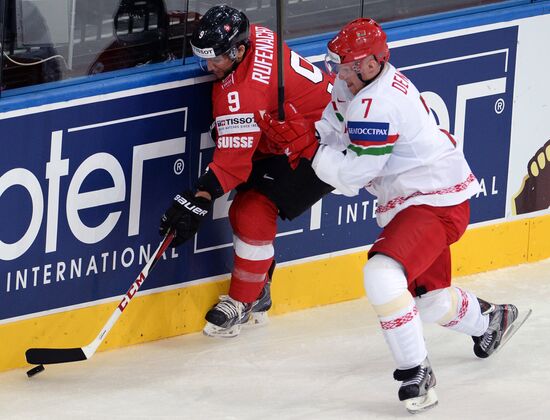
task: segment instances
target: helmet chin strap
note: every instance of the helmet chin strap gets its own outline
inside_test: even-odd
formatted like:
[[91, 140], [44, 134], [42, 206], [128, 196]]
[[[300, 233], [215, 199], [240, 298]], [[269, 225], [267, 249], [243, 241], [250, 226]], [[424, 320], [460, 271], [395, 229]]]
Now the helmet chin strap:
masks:
[[384, 63], [380, 63], [380, 68], [377, 74], [372, 78], [367, 80], [368, 79], [364, 79], [360, 71], [359, 70], [359, 66], [355, 69], [358, 79], [364, 84], [364, 88], [365, 87], [374, 81], [380, 74], [384, 66]]
[[[228, 57], [232, 60], [232, 64], [230, 68], [225, 72], [224, 77], [225, 78], [234, 71], [235, 71], [240, 63], [241, 62], [237, 62], [237, 48], [233, 46], [233, 49], [229, 52]], [[248, 45], [245, 45], [245, 51], [243, 57], [244, 59], [244, 57], [248, 51]]]
[[232, 63], [231, 67], [227, 68], [229, 69], [225, 71], [223, 79], [224, 79], [230, 75], [231, 73], [235, 71], [239, 64], [240, 63], [237, 63], [236, 59], [232, 61]]

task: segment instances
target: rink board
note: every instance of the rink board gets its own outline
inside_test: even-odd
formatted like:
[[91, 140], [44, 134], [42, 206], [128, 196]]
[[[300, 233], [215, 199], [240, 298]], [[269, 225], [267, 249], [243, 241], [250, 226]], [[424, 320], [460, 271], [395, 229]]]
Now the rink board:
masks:
[[[24, 349], [35, 346], [80, 346], [92, 340], [159, 241], [156, 221], [175, 193], [189, 186], [210, 160], [213, 145], [207, 138], [210, 111], [208, 78], [189, 78], [45, 104], [13, 109], [0, 113], [3, 153], [0, 157], [0, 212], [3, 222], [0, 234], [0, 337], [9, 345], [0, 350], [0, 370], [24, 365]], [[536, 185], [541, 192], [547, 179], [544, 143], [550, 136], [544, 109], [550, 94], [540, 67], [550, 63], [547, 53], [537, 50], [537, 66], [533, 65], [535, 40], [550, 36], [548, 15], [534, 17], [391, 42], [392, 62], [416, 83], [441, 125], [465, 140], [461, 145], [484, 190], [472, 200], [472, 226], [454, 249], [454, 275], [462, 275], [550, 257], [548, 210], [540, 209], [541, 199], [528, 194]], [[365, 191], [352, 199], [332, 193], [295, 221], [280, 223], [276, 247], [278, 267], [273, 288], [275, 314], [362, 297], [362, 269], [368, 247], [380, 233], [373, 216], [375, 202]], [[232, 194], [218, 200], [211, 215], [194, 242], [166, 254], [103, 345], [107, 349], [200, 330], [205, 312], [226, 289], [232, 259], [231, 236], [227, 215]], [[308, 47], [308, 56], [317, 62], [322, 56], [324, 41]], [[533, 158], [538, 169], [527, 173]]]
[[[128, 307], [100, 348], [106, 350], [199, 331], [203, 328], [203, 316], [220, 294], [227, 293], [228, 280], [220, 280], [176, 289], [137, 296]], [[281, 267], [277, 270], [272, 289], [274, 304], [270, 314], [275, 315], [364, 297], [362, 270], [367, 250], [352, 253], [319, 260]], [[544, 239], [550, 234], [550, 216], [534, 218], [469, 229], [459, 243], [453, 246], [453, 276], [462, 276], [518, 264], [532, 262], [550, 257], [550, 251]], [[25, 366], [24, 353], [27, 348], [37, 346], [78, 347], [90, 342], [101, 328], [116, 306], [115, 301], [10, 323], [0, 326], [3, 342], [14, 344], [3, 348], [0, 360], [0, 370]]]

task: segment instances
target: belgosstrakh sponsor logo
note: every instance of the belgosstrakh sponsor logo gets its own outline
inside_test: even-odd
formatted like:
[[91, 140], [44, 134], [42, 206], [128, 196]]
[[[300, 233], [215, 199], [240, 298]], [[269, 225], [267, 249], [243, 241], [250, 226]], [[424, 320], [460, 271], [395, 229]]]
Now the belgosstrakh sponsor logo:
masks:
[[378, 136], [383, 135], [387, 136], [388, 132], [388, 130], [386, 129], [370, 128], [351, 128], [347, 131], [351, 134], [375, 135]]
[[351, 140], [370, 141], [382, 141], [386, 140], [389, 134], [389, 123], [381, 122], [357, 121], [349, 121], [347, 125], [348, 133]]

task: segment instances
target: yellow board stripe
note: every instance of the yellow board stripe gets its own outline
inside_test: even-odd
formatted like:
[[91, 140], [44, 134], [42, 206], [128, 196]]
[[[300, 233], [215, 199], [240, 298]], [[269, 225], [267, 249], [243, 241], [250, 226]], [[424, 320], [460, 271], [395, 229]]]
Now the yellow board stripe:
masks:
[[[219, 295], [227, 292], [228, 284], [226, 280], [192, 286], [136, 297], [107, 337], [99, 350], [106, 350], [188, 333], [200, 331], [204, 324], [203, 315], [216, 302]], [[364, 297], [362, 268], [367, 258], [366, 251], [331, 258], [277, 268], [272, 288], [274, 306], [270, 313], [274, 315]], [[453, 276], [467, 275], [527, 262], [533, 262], [550, 257], [550, 215], [536, 218], [526, 219], [470, 229], [458, 243], [453, 246]], [[91, 342], [114, 309], [116, 302], [94, 306], [0, 325], [0, 371], [25, 366], [24, 351], [30, 347], [79, 347]]]

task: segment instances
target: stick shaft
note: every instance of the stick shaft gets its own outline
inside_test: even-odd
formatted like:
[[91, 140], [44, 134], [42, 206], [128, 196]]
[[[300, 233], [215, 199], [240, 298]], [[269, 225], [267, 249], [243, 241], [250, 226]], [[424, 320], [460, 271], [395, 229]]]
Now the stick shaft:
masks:
[[282, 121], [285, 117], [284, 106], [283, 106], [285, 97], [284, 90], [284, 67], [283, 32], [283, 21], [284, 9], [283, 2], [286, 0], [277, 0], [276, 4], [277, 26], [277, 67], [278, 79], [277, 77], [278, 85], [278, 119]]

